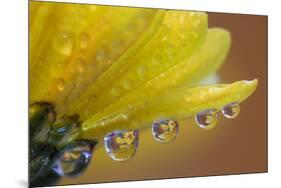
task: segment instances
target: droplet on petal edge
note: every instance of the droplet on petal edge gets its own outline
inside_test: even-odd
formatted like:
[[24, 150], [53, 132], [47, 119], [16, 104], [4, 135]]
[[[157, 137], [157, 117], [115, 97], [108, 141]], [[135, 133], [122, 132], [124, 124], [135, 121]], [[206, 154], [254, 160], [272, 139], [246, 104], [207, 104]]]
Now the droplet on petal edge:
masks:
[[76, 141], [76, 142], [66, 146], [62, 148], [58, 155], [56, 160], [52, 168], [54, 172], [61, 176], [76, 176], [78, 175], [85, 170], [88, 166], [92, 157], [92, 152], [94, 145], [94, 143], [90, 141]]
[[176, 138], [176, 137], [178, 134], [179, 125], [178, 125], [177, 121], [169, 119], [165, 120], [163, 120], [157, 121], [152, 124], [152, 134], [155, 139], [156, 140], [162, 143], [166, 143], [171, 141]]
[[240, 111], [240, 104], [236, 102], [235, 102], [228, 104], [223, 107], [221, 111], [223, 112], [221, 113], [225, 116], [224, 117], [231, 119], [232, 119], [238, 116]]
[[208, 109], [197, 113], [195, 116], [195, 120], [196, 122], [201, 128], [206, 129], [210, 129], [214, 127], [217, 123], [218, 119], [218, 110], [214, 109]]
[[104, 137], [104, 141], [105, 149], [109, 156], [109, 157], [115, 161], [126, 161], [130, 159], [135, 155], [138, 145], [139, 131], [120, 131], [118, 130], [108, 134]]

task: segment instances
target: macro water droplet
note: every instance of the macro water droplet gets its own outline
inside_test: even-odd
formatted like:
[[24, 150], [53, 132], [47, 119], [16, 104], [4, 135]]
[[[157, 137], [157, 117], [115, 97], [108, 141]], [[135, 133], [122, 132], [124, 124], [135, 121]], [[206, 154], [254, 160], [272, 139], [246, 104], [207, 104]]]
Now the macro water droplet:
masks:
[[80, 43], [79, 44], [81, 49], [86, 49], [88, 47], [90, 40], [90, 38], [88, 34], [86, 33], [82, 33], [80, 36]]
[[206, 129], [210, 129], [214, 127], [217, 123], [218, 119], [218, 111], [215, 109], [207, 109], [209, 110], [205, 110], [197, 113], [195, 116], [196, 123], [202, 128]]
[[152, 64], [155, 65], [159, 65], [161, 63], [161, 59], [162, 59], [161, 55], [155, 55], [152, 59]]
[[125, 80], [124, 80], [123, 84], [123, 88], [128, 90], [132, 88], [133, 86], [133, 81], [128, 79], [127, 79]]
[[240, 107], [239, 103], [235, 102], [228, 104], [223, 107], [222, 109], [222, 113], [224, 116], [225, 117], [231, 119], [232, 119], [238, 116], [240, 111]]
[[58, 91], [63, 91], [64, 89], [65, 82], [63, 78], [59, 78], [57, 81], [57, 82], [56, 86]]
[[138, 142], [139, 132], [137, 131], [118, 131], [120, 130], [107, 134], [104, 138], [104, 142], [105, 148], [107, 152], [109, 155], [109, 157], [116, 161], [125, 161], [131, 159], [135, 154], [138, 146]]
[[61, 53], [67, 56], [71, 56], [70, 55], [74, 46], [74, 35], [72, 33], [68, 32], [63, 32], [58, 34], [57, 34], [54, 40], [54, 45], [57, 50]]
[[178, 125], [177, 121], [169, 119], [165, 120], [163, 120], [157, 121], [152, 124], [152, 132], [153, 136], [156, 140], [160, 142], [165, 143], [172, 141], [178, 134], [179, 125]]
[[65, 146], [64, 148], [60, 150], [58, 154], [55, 162], [52, 168], [54, 172], [61, 176], [77, 176], [87, 168], [92, 156], [92, 151], [96, 143], [91, 141], [77, 141], [75, 142]]
[[145, 65], [141, 65], [140, 68], [139, 66], [137, 71], [140, 76], [143, 76], [147, 71], [147, 67]]
[[104, 50], [100, 50], [96, 53], [96, 57], [95, 57], [97, 62], [100, 62], [105, 61], [106, 57], [106, 52]]
[[114, 96], [116, 96], [120, 95], [121, 91], [121, 88], [117, 86], [114, 86], [111, 90], [111, 94]]
[[79, 60], [78, 58], [75, 65], [75, 69], [80, 73], [83, 73], [85, 70], [85, 64], [83, 60], [79, 58]]

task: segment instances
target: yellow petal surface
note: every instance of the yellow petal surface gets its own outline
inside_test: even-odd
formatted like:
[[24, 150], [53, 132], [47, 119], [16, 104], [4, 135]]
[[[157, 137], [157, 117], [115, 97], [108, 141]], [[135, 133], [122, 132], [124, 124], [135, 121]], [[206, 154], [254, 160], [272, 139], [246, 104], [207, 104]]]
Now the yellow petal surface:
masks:
[[128, 106], [118, 110], [96, 121], [87, 120], [82, 125], [82, 130], [81, 137], [90, 139], [103, 137], [105, 133], [118, 129], [124, 129], [128, 130], [133, 129], [140, 129], [145, 128], [150, 125], [155, 120], [163, 118], [173, 118], [178, 119], [185, 118], [207, 109], [220, 109], [224, 106], [230, 103], [235, 102], [241, 103], [253, 93], [257, 86], [258, 82], [256, 79], [251, 81], [240, 81], [229, 84], [221, 84], [202, 86], [191, 88], [186, 87], [167, 92], [160, 96], [156, 96], [148, 100], [140, 101], [132, 106]]
[[92, 116], [91, 121], [97, 120], [109, 114], [114, 112], [119, 109], [139, 102], [150, 98], [154, 96], [158, 96], [167, 90], [172, 90], [179, 86], [192, 84], [217, 70], [223, 62], [229, 50], [230, 44], [230, 36], [229, 32], [223, 29], [216, 28], [208, 30], [207, 37], [205, 42], [201, 49], [190, 58], [172, 67], [158, 76], [147, 82], [139, 88], [131, 92], [123, 97], [119, 100], [113, 103], [107, 107], [101, 112]]
[[78, 113], [83, 121], [92, 115], [102, 110], [107, 106], [119, 99], [130, 92], [141, 86], [151, 79], [177, 64], [188, 58], [202, 46], [207, 32], [207, 14], [199, 12], [178, 11], [168, 10], [165, 14], [162, 24], [151, 38], [140, 50], [138, 45], [131, 47], [139, 49], [138, 51], [134, 50], [128, 54], [124, 54], [124, 58], [122, 58], [116, 62], [93, 84], [85, 91], [78, 100], [73, 102], [68, 111], [68, 113]]
[[[143, 35], [152, 22], [161, 20], [157, 10], [151, 9], [146, 9], [115, 7], [88, 5], [58, 4], [52, 7], [52, 3], [42, 3], [44, 7], [32, 2], [31, 6], [33, 10], [31, 21], [32, 22], [30, 36], [31, 40], [30, 55], [31, 53], [30, 66], [30, 102], [41, 101], [47, 101], [55, 104], [58, 114], [84, 90], [93, 82], [132, 45], [138, 41], [139, 37]], [[47, 24], [39, 24], [37, 17], [44, 17]], [[33, 48], [33, 44], [37, 47]]]

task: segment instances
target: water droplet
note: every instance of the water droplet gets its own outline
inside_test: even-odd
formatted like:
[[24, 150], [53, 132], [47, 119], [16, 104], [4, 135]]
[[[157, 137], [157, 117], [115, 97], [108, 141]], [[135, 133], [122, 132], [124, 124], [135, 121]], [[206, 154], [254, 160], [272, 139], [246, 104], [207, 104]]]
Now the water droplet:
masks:
[[58, 91], [63, 91], [64, 89], [65, 82], [63, 78], [59, 78], [57, 81], [57, 85], [56, 86]]
[[111, 94], [114, 96], [116, 96], [120, 95], [121, 91], [121, 88], [117, 86], [114, 86], [111, 90]]
[[202, 128], [206, 129], [210, 129], [214, 127], [217, 123], [218, 117], [218, 111], [215, 109], [207, 109], [209, 110], [205, 110], [197, 113], [195, 117], [196, 123]]
[[74, 35], [69, 32], [61, 32], [63, 33], [59, 33], [55, 38], [54, 43], [55, 48], [61, 53], [67, 56], [70, 56], [71, 53], [74, 45]]
[[227, 118], [232, 119], [238, 116], [240, 111], [240, 107], [239, 103], [235, 102], [234, 102], [232, 103], [231, 103], [227, 105], [225, 105], [222, 109], [222, 114]]
[[147, 71], [147, 67], [145, 65], [141, 65], [138, 69], [137, 71], [140, 76], [143, 76]]
[[179, 125], [178, 125], [177, 121], [168, 119], [169, 120], [163, 120], [155, 122], [152, 125], [152, 132], [153, 136], [156, 140], [160, 142], [165, 143], [172, 141], [178, 134]]
[[52, 169], [56, 173], [61, 176], [76, 176], [78, 175], [85, 170], [90, 162], [92, 155], [92, 151], [96, 143], [90, 141], [86, 141], [82, 140], [84, 141], [77, 141], [66, 146], [62, 149], [60, 150], [56, 160]]
[[89, 35], [86, 33], [82, 33], [80, 36], [80, 47], [81, 49], [85, 49], [88, 47], [90, 40], [89, 42], [90, 38]]
[[161, 63], [161, 59], [162, 59], [161, 55], [157, 55], [153, 57], [152, 62], [153, 65], [159, 65]]
[[111, 158], [116, 161], [124, 161], [128, 160], [132, 158], [136, 152], [138, 145], [138, 138], [139, 132], [137, 131], [114, 131], [114, 132], [107, 134], [104, 138], [104, 140], [105, 148], [110, 157]]
[[77, 58], [77, 61], [75, 65], [75, 69], [80, 73], [83, 73], [85, 70], [85, 65], [83, 64], [85, 64], [83, 60], [79, 58], [78, 60]]
[[128, 79], [124, 81], [123, 84], [123, 88], [128, 90], [132, 88], [133, 86], [133, 81]]
[[96, 61], [99, 62], [105, 61], [106, 57], [106, 52], [103, 50], [99, 50], [96, 54]]

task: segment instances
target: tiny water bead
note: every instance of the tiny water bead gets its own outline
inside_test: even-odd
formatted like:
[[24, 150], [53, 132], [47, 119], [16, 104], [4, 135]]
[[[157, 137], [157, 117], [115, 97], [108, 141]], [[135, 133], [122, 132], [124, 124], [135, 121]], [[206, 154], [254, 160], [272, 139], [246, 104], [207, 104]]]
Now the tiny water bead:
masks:
[[116, 96], [120, 95], [121, 92], [121, 88], [118, 86], [114, 86], [111, 90], [111, 94], [114, 96]]
[[52, 168], [54, 172], [61, 176], [77, 176], [87, 168], [92, 156], [92, 152], [94, 145], [95, 147], [95, 142], [87, 141], [77, 141], [74, 143], [70, 144], [66, 146], [60, 151], [54, 164]]
[[202, 128], [206, 129], [210, 129], [214, 127], [217, 123], [218, 119], [218, 110], [216, 109], [208, 109], [197, 113], [195, 116], [195, 120], [198, 125]]
[[239, 103], [235, 102], [231, 103], [227, 105], [224, 106], [221, 111], [223, 112], [221, 113], [225, 116], [224, 117], [231, 119], [232, 119], [238, 116], [240, 111], [240, 107]]
[[58, 33], [54, 39], [54, 47], [62, 54], [68, 56], [70, 55], [74, 46], [74, 34], [73, 34], [69, 32], [60, 32], [62, 33]]
[[137, 71], [140, 76], [143, 76], [147, 71], [147, 66], [145, 65], [141, 65], [140, 68], [139, 66]]
[[138, 145], [139, 132], [137, 131], [120, 131], [118, 130], [108, 134], [104, 137], [104, 142], [105, 148], [107, 152], [109, 155], [109, 157], [116, 161], [126, 161], [132, 158], [136, 152]]
[[128, 79], [127, 79], [125, 80], [124, 80], [123, 84], [123, 88], [129, 90], [132, 88], [134, 84], [132, 80]]
[[80, 41], [79, 45], [80, 43], [80, 48], [84, 50], [85, 49], [88, 47], [90, 40], [90, 38], [88, 34], [86, 33], [82, 33], [80, 36]]
[[59, 78], [57, 81], [56, 86], [57, 90], [61, 92], [62, 91], [65, 89], [65, 80], [63, 78]]
[[174, 120], [166, 119], [168, 120], [163, 120], [157, 121], [152, 124], [152, 132], [153, 136], [156, 140], [160, 142], [165, 143], [172, 141], [178, 135], [178, 131], [179, 127], [178, 122]]

